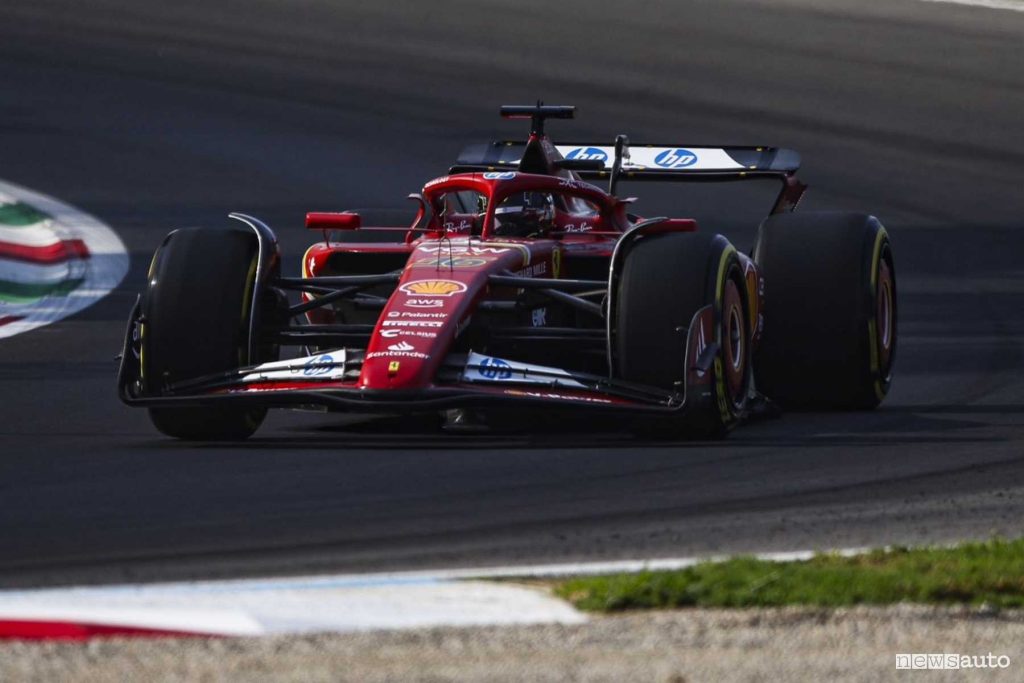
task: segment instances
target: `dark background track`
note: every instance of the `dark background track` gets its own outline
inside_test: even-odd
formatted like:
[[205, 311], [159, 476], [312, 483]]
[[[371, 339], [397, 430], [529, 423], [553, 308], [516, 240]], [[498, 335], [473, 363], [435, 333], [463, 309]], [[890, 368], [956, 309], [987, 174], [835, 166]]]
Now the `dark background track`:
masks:
[[[1021, 533], [1024, 508], [1024, 110], [1024, 14], [917, 2], [479, 2], [197, 2], [17, 0], [0, 4], [0, 177], [55, 195], [103, 218], [119, 232], [132, 254], [132, 272], [115, 294], [73, 319], [0, 343], [0, 585], [332, 570], [401, 569], [936, 541]], [[113, 355], [150, 254], [166, 230], [183, 225], [220, 223], [231, 209], [257, 214], [275, 226], [293, 265], [312, 238], [300, 228], [305, 210], [393, 206], [447, 166], [465, 141], [524, 133], [496, 117], [498, 104], [536, 100], [579, 105], [580, 120], [550, 125], [555, 138], [608, 140], [621, 131], [641, 140], [783, 145], [801, 150], [811, 191], [805, 206], [876, 212], [893, 234], [900, 281], [901, 340], [895, 389], [880, 411], [864, 414], [795, 414], [740, 430], [724, 443], [649, 444], [616, 433], [512, 434], [453, 439], [427, 429], [280, 412], [245, 446], [204, 447], [159, 439], [143, 414], [115, 400]], [[641, 189], [640, 211], [694, 214], [748, 248], [758, 213], [718, 192], [678, 195]]]

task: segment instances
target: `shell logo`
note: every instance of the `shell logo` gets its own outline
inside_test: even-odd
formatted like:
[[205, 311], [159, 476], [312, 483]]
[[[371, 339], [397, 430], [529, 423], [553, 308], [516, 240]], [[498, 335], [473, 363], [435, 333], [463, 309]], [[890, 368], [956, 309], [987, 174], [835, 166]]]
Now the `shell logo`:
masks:
[[423, 295], [449, 297], [455, 294], [465, 292], [467, 289], [466, 285], [460, 282], [449, 280], [419, 280], [404, 284], [399, 288], [402, 292], [412, 295]]

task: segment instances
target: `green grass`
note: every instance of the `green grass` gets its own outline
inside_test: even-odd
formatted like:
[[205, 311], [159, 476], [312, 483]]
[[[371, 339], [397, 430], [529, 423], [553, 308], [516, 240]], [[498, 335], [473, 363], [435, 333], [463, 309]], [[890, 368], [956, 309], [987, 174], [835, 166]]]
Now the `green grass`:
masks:
[[933, 548], [878, 550], [852, 557], [824, 553], [806, 561], [772, 562], [743, 556], [720, 562], [706, 562], [687, 569], [574, 578], [556, 584], [555, 593], [585, 611], [615, 611], [657, 608], [698, 607], [753, 607], [799, 605], [827, 607], [905, 602], [932, 604], [988, 604], [1000, 607], [1024, 607], [1024, 539], [970, 543], [951, 548]]

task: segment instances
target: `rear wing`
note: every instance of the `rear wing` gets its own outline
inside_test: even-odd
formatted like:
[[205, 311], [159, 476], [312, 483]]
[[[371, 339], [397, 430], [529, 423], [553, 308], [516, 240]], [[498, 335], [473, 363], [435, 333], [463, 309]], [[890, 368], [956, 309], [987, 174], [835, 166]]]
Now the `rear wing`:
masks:
[[[784, 186], [771, 213], [793, 211], [807, 187], [794, 176], [802, 163], [797, 151], [782, 148], [764, 147], [646, 144], [630, 144], [624, 136], [620, 136], [615, 145], [584, 143], [561, 143], [553, 146], [560, 158], [552, 160], [554, 166], [574, 171], [582, 178], [609, 180], [609, 193], [613, 194], [618, 180], [694, 182], [716, 182], [772, 178], [780, 180]], [[529, 143], [510, 141], [470, 144], [460, 154], [450, 172], [491, 171], [518, 168]]]
[[[769, 147], [743, 147], [737, 146], [715, 147], [692, 145], [634, 144], [625, 146], [621, 167], [622, 173], [638, 179], [685, 180], [707, 175], [749, 177], [753, 175], [772, 176], [795, 173], [800, 167], [800, 155], [793, 150]], [[487, 167], [491, 170], [518, 166], [526, 147], [526, 142], [497, 141], [467, 146], [456, 160], [456, 167]], [[589, 143], [559, 143], [555, 147], [563, 159], [600, 162], [610, 167], [616, 156], [615, 146]], [[578, 170], [582, 177], [599, 178], [610, 176], [610, 170], [599, 169]]]

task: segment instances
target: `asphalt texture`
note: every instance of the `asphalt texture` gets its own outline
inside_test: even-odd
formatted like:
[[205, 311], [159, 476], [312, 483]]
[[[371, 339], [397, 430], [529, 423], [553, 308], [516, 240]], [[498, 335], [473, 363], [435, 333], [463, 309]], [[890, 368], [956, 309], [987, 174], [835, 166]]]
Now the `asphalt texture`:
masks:
[[[14, 0], [0, 4], [0, 177], [54, 195], [100, 217], [116, 229], [131, 251], [131, 274], [110, 297], [71, 319], [0, 343], [0, 586], [310, 572], [409, 569], [949, 541], [1024, 532], [1024, 59], [1024, 13], [902, 0], [868, 1], [513, 2], [127, 1]], [[279, 412], [245, 445], [188, 445], [159, 437], [143, 412], [122, 406], [116, 397], [114, 356], [151, 253], [168, 229], [224, 222], [232, 209], [260, 216], [277, 229], [291, 273], [313, 237], [301, 228], [305, 210], [402, 209], [405, 195], [444, 171], [465, 142], [524, 135], [523, 127], [497, 118], [498, 105], [538, 100], [578, 105], [579, 120], [549, 124], [554, 139], [608, 141], [623, 131], [635, 141], [779, 145], [801, 150], [810, 191], [802, 208], [858, 210], [876, 214], [891, 232], [897, 261], [901, 334], [894, 389], [880, 410], [866, 413], [793, 414], [740, 429], [724, 442], [655, 443], [596, 427], [453, 438], [429, 423]], [[760, 188], [635, 188], [639, 213], [693, 216], [748, 249], [767, 196]]]

